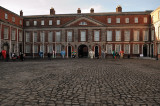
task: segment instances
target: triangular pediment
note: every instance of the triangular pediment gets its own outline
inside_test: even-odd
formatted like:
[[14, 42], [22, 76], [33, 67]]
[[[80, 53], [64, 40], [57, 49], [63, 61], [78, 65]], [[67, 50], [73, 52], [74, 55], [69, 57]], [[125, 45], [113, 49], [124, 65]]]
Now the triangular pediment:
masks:
[[106, 26], [104, 24], [94, 19], [86, 17], [80, 17], [70, 22], [65, 25], [67, 27], [81, 27], [92, 26], [90, 27], [94, 26], [98, 26], [101, 27]]

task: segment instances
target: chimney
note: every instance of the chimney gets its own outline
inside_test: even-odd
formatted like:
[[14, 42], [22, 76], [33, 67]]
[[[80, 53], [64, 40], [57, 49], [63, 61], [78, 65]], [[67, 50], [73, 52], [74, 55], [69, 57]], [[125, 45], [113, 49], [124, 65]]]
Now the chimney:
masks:
[[21, 9], [20, 14], [20, 16], [23, 16], [23, 11]]
[[51, 7], [50, 11], [50, 15], [55, 15], [55, 11], [53, 7]]
[[80, 14], [81, 14], [81, 10], [82, 9], [78, 8], [77, 13]]
[[122, 8], [119, 4], [116, 9], [116, 12], [122, 12]]
[[90, 13], [94, 13], [94, 8], [91, 8], [90, 11]]

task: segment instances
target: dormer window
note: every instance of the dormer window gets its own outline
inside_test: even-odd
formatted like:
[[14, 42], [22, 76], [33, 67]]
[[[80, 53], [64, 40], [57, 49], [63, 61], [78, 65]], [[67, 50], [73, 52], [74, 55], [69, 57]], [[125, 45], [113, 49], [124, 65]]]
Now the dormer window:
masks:
[[80, 22], [79, 25], [87, 25], [87, 23], [85, 22]]

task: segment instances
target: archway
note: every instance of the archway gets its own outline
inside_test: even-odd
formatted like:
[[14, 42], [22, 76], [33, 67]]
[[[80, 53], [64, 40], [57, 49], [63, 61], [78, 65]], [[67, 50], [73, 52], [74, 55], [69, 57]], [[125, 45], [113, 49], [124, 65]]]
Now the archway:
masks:
[[78, 57], [81, 58], [85, 57], [86, 59], [88, 56], [88, 47], [85, 45], [80, 45], [78, 48]]
[[95, 46], [95, 57], [98, 57], [99, 55], [98, 46]]
[[146, 57], [147, 57], [147, 45], [145, 45], [147, 44], [143, 45], [143, 56]]
[[71, 56], [72, 47], [70, 46], [68, 46], [68, 57], [72, 57]]

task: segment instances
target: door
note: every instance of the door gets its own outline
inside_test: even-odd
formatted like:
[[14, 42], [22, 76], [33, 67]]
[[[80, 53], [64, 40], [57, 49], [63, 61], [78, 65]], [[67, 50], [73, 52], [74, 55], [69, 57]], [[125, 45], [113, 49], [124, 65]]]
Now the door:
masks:
[[98, 47], [99, 46], [95, 46], [95, 57], [98, 57], [99, 56]]
[[71, 53], [72, 49], [71, 51], [71, 46], [68, 46], [68, 57], [71, 57]]

